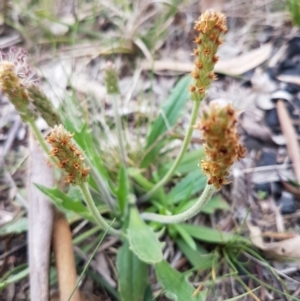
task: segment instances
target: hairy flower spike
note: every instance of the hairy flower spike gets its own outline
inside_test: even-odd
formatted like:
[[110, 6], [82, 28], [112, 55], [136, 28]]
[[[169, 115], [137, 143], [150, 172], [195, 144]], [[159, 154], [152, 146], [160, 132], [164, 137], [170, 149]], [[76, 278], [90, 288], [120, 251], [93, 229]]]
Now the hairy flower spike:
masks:
[[26, 122], [30, 119], [35, 119], [38, 113], [44, 118], [48, 125], [52, 127], [57, 124], [62, 124], [61, 120], [59, 116], [56, 112], [51, 102], [42, 91], [38, 88], [39, 79], [36, 74], [31, 69], [27, 62], [27, 54], [24, 49], [20, 48], [11, 47], [7, 53], [0, 51], [0, 87], [14, 105], [21, 116], [22, 120]]
[[66, 180], [66, 182], [74, 185], [78, 185], [82, 184], [88, 180], [89, 172], [89, 167], [85, 166], [84, 162], [84, 158], [82, 157], [82, 153], [73, 142], [72, 139], [73, 135], [64, 129], [65, 128], [61, 125], [55, 126], [53, 130], [46, 139], [48, 143], [52, 145], [51, 155], [56, 157], [59, 161], [58, 166], [63, 169], [68, 173]]
[[206, 159], [200, 163], [204, 173], [208, 176], [208, 184], [213, 184], [216, 189], [220, 189], [222, 185], [229, 184], [227, 178], [229, 174], [229, 169], [235, 160], [239, 160], [245, 156], [245, 148], [240, 144], [236, 126], [237, 122], [237, 113], [230, 103], [224, 107], [215, 103], [211, 103], [203, 112], [200, 121], [196, 124], [195, 128], [199, 129], [202, 133], [203, 138], [205, 141], [205, 145]]
[[[211, 76], [215, 64], [218, 60], [216, 53], [219, 46], [222, 42], [220, 35], [227, 32], [226, 19], [224, 14], [212, 10], [208, 10], [200, 16], [198, 20], [195, 23], [194, 29], [199, 33], [199, 36], [195, 38], [195, 42], [198, 48], [195, 48], [193, 53], [196, 57], [194, 70], [192, 72], [192, 76], [195, 80], [193, 85], [198, 88], [191, 92], [191, 99], [195, 101], [200, 101], [204, 98], [206, 90], [208, 89], [211, 83], [215, 78]], [[197, 78], [193, 75], [198, 74], [200, 75]]]
[[[0, 86], [3, 91], [8, 97], [13, 104], [20, 115], [23, 121], [25, 122], [31, 119], [35, 119], [36, 115], [33, 110], [31, 101], [27, 91], [24, 86], [17, 73], [17, 69], [13, 62], [0, 60]], [[1, 54], [0, 56], [1, 60], [3, 57]]]
[[31, 85], [27, 88], [29, 96], [30, 97], [35, 108], [40, 114], [50, 127], [54, 127], [54, 126], [62, 123], [60, 116], [58, 115], [53, 106], [51, 102], [48, 98], [40, 89], [37, 85]]

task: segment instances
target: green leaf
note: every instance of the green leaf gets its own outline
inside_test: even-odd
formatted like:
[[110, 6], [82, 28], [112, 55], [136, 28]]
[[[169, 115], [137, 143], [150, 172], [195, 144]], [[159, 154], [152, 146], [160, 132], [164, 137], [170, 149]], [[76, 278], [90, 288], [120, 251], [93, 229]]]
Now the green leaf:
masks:
[[217, 230], [208, 227], [189, 224], [181, 224], [182, 227], [193, 237], [201, 241], [210, 242], [208, 243], [223, 244], [232, 243], [237, 242], [248, 243], [250, 242], [246, 239], [238, 235]]
[[92, 222], [94, 222], [93, 216], [92, 215], [86, 207], [82, 204], [81, 200], [76, 200], [71, 198], [66, 194], [61, 191], [56, 187], [52, 188], [50, 188], [37, 184], [34, 185], [51, 199], [56, 206], [62, 211], [66, 212], [67, 211], [71, 211], [76, 213], [88, 220]]
[[0, 235], [4, 235], [16, 233], [21, 233], [27, 231], [28, 227], [28, 219], [24, 217], [14, 221], [12, 221], [2, 226], [1, 227], [0, 231]]
[[172, 225], [174, 226], [176, 230], [183, 239], [189, 246], [192, 250], [196, 250], [196, 244], [194, 240], [187, 231], [183, 228], [181, 224], [176, 224]]
[[20, 281], [29, 275], [29, 268], [27, 264], [23, 264], [21, 265], [16, 267], [12, 269], [3, 275], [1, 279], [0, 277], [0, 291], [1, 291], [9, 285]]
[[162, 243], [158, 240], [157, 236], [149, 226], [140, 218], [139, 213], [136, 207], [132, 206], [130, 210], [130, 215], [129, 226], [127, 230], [128, 237], [131, 250], [136, 254], [139, 259], [146, 263], [153, 264], [161, 261], [163, 257], [162, 254]]
[[185, 276], [170, 266], [167, 262], [163, 260], [155, 265], [155, 268], [158, 281], [162, 286], [166, 292], [166, 296], [171, 299], [177, 301], [202, 301], [204, 300], [203, 296], [203, 292], [198, 294], [194, 297], [192, 297], [195, 290], [193, 286], [186, 280]]
[[139, 186], [140, 186], [145, 190], [149, 190], [155, 185], [149, 181], [142, 175], [142, 170], [141, 170], [137, 168], [128, 168], [128, 172], [129, 176], [133, 178]]
[[158, 144], [150, 150], [142, 161], [141, 166], [143, 168], [147, 167], [151, 162], [154, 162], [161, 149], [164, 144], [166, 139], [162, 139], [161, 143], [156, 140], [163, 134], [171, 127], [174, 126], [179, 117], [182, 115], [183, 109], [189, 97], [188, 87], [191, 80], [191, 76], [186, 76], [181, 79], [176, 85], [172, 91], [170, 96], [162, 107], [161, 109], [161, 113], [154, 122], [151, 129], [150, 133], [147, 138], [147, 142], [146, 147], [148, 150], [154, 143]]
[[126, 204], [128, 199], [129, 191], [129, 185], [127, 173], [126, 168], [122, 166], [119, 171], [118, 182], [119, 184], [116, 193], [117, 199], [118, 197], [118, 202], [121, 214], [123, 215], [125, 211]]
[[200, 249], [198, 245], [196, 250], [194, 250], [182, 239], [177, 239], [176, 242], [179, 248], [188, 260], [193, 267], [195, 268], [199, 271], [203, 271], [212, 267], [213, 258], [213, 254], [211, 253], [207, 254], [207, 253], [204, 249]]
[[[201, 147], [201, 148], [187, 152], [178, 166], [176, 170], [177, 173], [182, 174], [186, 174], [194, 170], [199, 168], [198, 164], [202, 158], [203, 159], [205, 155], [205, 152], [203, 147]], [[162, 165], [158, 172], [159, 176], [162, 177], [166, 174], [173, 164], [174, 160], [170, 161], [172, 162], [168, 162]]]
[[145, 292], [147, 286], [148, 274], [148, 269], [147, 264], [141, 261], [129, 248], [128, 242], [126, 240], [122, 247], [118, 249], [116, 264], [118, 273], [119, 291], [122, 301], [143, 301]]
[[147, 285], [145, 292], [144, 299], [144, 301], [153, 301], [154, 299], [152, 290], [150, 285]]
[[207, 177], [203, 175], [203, 174], [200, 168], [197, 168], [186, 176], [171, 189], [167, 196], [169, 205], [170, 204], [175, 204], [185, 199], [190, 196], [191, 196], [204, 189], [205, 186], [207, 181]]

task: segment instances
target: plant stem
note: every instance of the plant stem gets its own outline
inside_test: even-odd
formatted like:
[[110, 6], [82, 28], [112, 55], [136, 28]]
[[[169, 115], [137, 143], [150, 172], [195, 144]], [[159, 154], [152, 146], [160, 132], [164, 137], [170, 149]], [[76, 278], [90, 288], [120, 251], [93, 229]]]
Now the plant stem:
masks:
[[216, 191], [213, 185], [209, 185], [207, 184], [204, 190], [201, 195], [197, 201], [192, 207], [185, 211], [181, 213], [174, 215], [169, 215], [171, 216], [151, 213], [142, 213], [141, 216], [144, 220], [154, 221], [159, 222], [165, 224], [173, 224], [183, 222], [188, 219], [198, 214], [206, 203], [210, 200], [214, 192]]
[[122, 134], [122, 124], [121, 119], [119, 113], [118, 104], [119, 96], [118, 96], [114, 94], [109, 96], [112, 100], [113, 104], [113, 108], [115, 117], [116, 129], [119, 146], [120, 155], [123, 165], [126, 166], [127, 156], [126, 152], [125, 145]]
[[100, 188], [100, 193], [104, 200], [111, 210], [113, 210], [115, 206], [115, 202], [110, 193], [109, 188], [107, 183], [101, 174], [97, 169], [92, 161], [92, 159], [91, 161], [87, 155], [86, 160], [87, 164], [91, 167], [91, 171], [96, 183]]
[[[40, 131], [37, 127], [35, 122], [36, 121], [32, 119], [28, 121], [28, 122], [36, 138], [47, 155], [48, 153], [49, 155], [49, 148], [45, 140]], [[53, 156], [51, 159], [53, 160]]]
[[160, 189], [172, 176], [176, 170], [184, 155], [188, 147], [192, 135], [193, 129], [194, 124], [195, 124], [201, 102], [199, 101], [194, 101], [194, 103], [191, 117], [189, 125], [182, 146], [178, 155], [176, 159], [173, 164], [169, 170], [161, 180], [148, 192], [139, 200], [143, 202], [147, 200], [148, 199]]
[[92, 214], [96, 221], [100, 226], [104, 228], [104, 231], [109, 231], [107, 232], [113, 235], [118, 236], [125, 235], [120, 231], [115, 229], [110, 226], [101, 215], [98, 210], [93, 200], [89, 190], [87, 182], [83, 184], [79, 185], [83, 194], [85, 201]]

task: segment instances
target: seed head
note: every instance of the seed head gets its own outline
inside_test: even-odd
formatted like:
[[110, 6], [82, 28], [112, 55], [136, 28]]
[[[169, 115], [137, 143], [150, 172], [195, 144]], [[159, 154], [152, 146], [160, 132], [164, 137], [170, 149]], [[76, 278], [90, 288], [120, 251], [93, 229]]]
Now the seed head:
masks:
[[[196, 22], [194, 28], [199, 34], [194, 40], [196, 47], [193, 52], [196, 57], [195, 61], [195, 65], [194, 69], [191, 74], [194, 79], [194, 85], [198, 88], [191, 92], [191, 99], [195, 101], [200, 101], [204, 98], [206, 91], [209, 87], [211, 83], [211, 81], [215, 79], [212, 75], [213, 68], [218, 59], [216, 55], [219, 46], [222, 42], [220, 36], [227, 32], [226, 19], [224, 14], [212, 10], [208, 10], [200, 16]], [[198, 77], [195, 77], [195, 73], [199, 75]]]
[[89, 172], [89, 167], [85, 166], [84, 161], [85, 160], [81, 152], [75, 144], [72, 139], [73, 135], [64, 129], [63, 125], [56, 125], [53, 130], [46, 139], [49, 144], [51, 144], [52, 148], [50, 155], [55, 157], [59, 160], [58, 167], [64, 169], [67, 173], [66, 182], [74, 185], [78, 185], [82, 184], [88, 180]]
[[14, 69], [14, 70], [24, 86], [26, 86], [30, 84], [35, 84], [39, 83], [40, 79], [39, 78], [36, 74], [37, 73], [33, 72], [28, 63], [28, 57], [27, 52], [23, 49], [21, 48], [11, 47], [7, 53], [0, 51], [0, 65], [4, 62], [9, 62], [13, 64], [15, 68]]
[[15, 106], [17, 111], [20, 113], [23, 121], [27, 121], [30, 119], [35, 119], [38, 113], [44, 118], [48, 125], [52, 127], [57, 124], [61, 124], [61, 120], [54, 108], [51, 102], [47, 97], [40, 89], [38, 85], [39, 79], [35, 72], [32, 71], [27, 61], [27, 54], [24, 49], [20, 48], [11, 47], [7, 53], [0, 51], [0, 86], [4, 92]]
[[3, 91], [8, 97], [15, 107], [24, 122], [28, 121], [30, 119], [35, 119], [36, 117], [30, 98], [26, 89], [22, 81], [18, 76], [16, 67], [13, 62], [1, 60], [0, 63], [0, 87]]
[[27, 89], [29, 97], [31, 99], [35, 109], [39, 112], [42, 117], [47, 123], [50, 127], [53, 127], [62, 123], [61, 119], [59, 115], [55, 109], [52, 103], [47, 96], [43, 93], [38, 85], [29, 85]]
[[228, 184], [229, 182], [227, 178], [229, 174], [229, 170], [235, 160], [239, 160], [245, 156], [245, 148], [239, 142], [239, 136], [237, 132], [237, 113], [231, 104], [224, 106], [214, 103], [213, 103], [203, 110], [200, 120], [194, 127], [201, 131], [205, 144], [206, 159], [201, 161], [201, 166], [204, 172], [208, 177], [208, 183], [214, 185], [216, 189], [220, 189], [222, 185]]

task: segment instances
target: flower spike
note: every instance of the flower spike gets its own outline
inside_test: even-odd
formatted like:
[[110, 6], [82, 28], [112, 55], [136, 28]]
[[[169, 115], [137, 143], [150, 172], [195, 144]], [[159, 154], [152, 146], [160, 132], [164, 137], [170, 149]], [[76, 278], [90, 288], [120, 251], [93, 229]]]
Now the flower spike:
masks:
[[208, 177], [208, 184], [213, 184], [216, 189], [220, 189], [223, 185], [230, 183], [227, 178], [229, 174], [229, 170], [235, 161], [235, 160], [239, 160], [245, 156], [245, 149], [239, 142], [239, 137], [236, 126], [237, 122], [237, 113], [231, 104], [224, 106], [215, 103], [211, 103], [203, 112], [200, 120], [195, 127], [200, 130], [205, 141], [205, 147], [206, 159], [201, 161], [201, 166], [203, 171]]
[[34, 71], [32, 71], [27, 61], [27, 53], [24, 49], [20, 48], [11, 47], [7, 53], [0, 51], [0, 86], [9, 99], [14, 105], [24, 122], [36, 119], [38, 113], [42, 116], [49, 126], [53, 127], [54, 125], [62, 123], [60, 117], [55, 110], [51, 102], [47, 97], [40, 89], [38, 85], [40, 80]]
[[67, 173], [66, 182], [75, 185], [80, 185], [84, 183], [88, 180], [89, 172], [89, 167], [85, 166], [84, 161], [85, 160], [82, 155], [82, 151], [73, 143], [72, 139], [73, 135], [64, 129], [65, 128], [61, 125], [55, 126], [53, 130], [46, 139], [48, 143], [52, 145], [52, 149], [49, 155], [56, 157], [59, 161], [58, 167], [64, 169]]
[[198, 20], [195, 23], [194, 29], [199, 33], [199, 36], [195, 38], [194, 43], [195, 41], [196, 47], [193, 53], [196, 57], [194, 64], [195, 64], [194, 69], [190, 75], [194, 78], [194, 82], [189, 89], [191, 93], [191, 99], [195, 101], [200, 101], [204, 98], [206, 91], [209, 87], [212, 81], [217, 78], [213, 72], [214, 66], [218, 60], [216, 53], [222, 42], [220, 35], [227, 32], [226, 19], [224, 14], [212, 10], [208, 10], [200, 16]]

